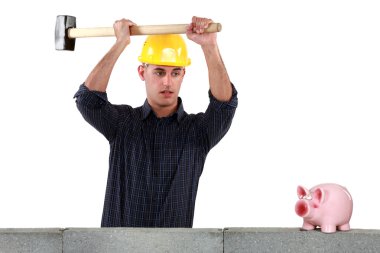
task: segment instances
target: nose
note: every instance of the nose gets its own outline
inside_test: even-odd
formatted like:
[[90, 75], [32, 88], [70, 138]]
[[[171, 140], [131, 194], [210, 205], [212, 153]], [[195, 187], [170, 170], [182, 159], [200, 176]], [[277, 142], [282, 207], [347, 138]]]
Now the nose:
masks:
[[300, 217], [304, 217], [309, 215], [310, 211], [309, 205], [307, 201], [303, 200], [298, 200], [295, 206], [295, 210], [296, 214], [300, 216]]
[[163, 85], [166, 86], [170, 86], [172, 82], [171, 77], [171, 76], [167, 74], [163, 79]]

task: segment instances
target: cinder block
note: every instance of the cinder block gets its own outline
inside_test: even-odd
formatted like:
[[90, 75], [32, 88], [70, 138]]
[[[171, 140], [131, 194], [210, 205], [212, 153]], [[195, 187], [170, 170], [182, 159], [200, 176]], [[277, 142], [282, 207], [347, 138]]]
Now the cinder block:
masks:
[[0, 252], [3, 253], [55, 253], [62, 253], [62, 232], [59, 228], [55, 229], [51, 228], [47, 229], [0, 229]]
[[253, 252], [290, 252], [294, 253], [301, 252], [380, 252], [380, 230], [353, 229], [347, 232], [338, 232], [331, 234], [326, 234], [319, 231], [301, 231], [297, 228], [228, 228], [224, 230], [220, 229], [189, 229], [173, 228], [169, 229], [151, 228], [88, 228], [52, 229], [0, 229], [0, 253], [34, 253], [89, 252], [93, 253], [102, 252], [110, 253], [127, 252], [137, 253], [142, 252], [208, 252], [212, 253], [223, 252], [227, 253], [232, 252], [236, 253]]
[[298, 228], [228, 228], [224, 230], [224, 252], [228, 253], [232, 252], [236, 253], [255, 252], [290, 252], [294, 253], [301, 252], [327, 252], [331, 253], [338, 252], [351, 253], [374, 252], [380, 252], [380, 230], [374, 230], [355, 229], [345, 232], [338, 232], [330, 234], [323, 233], [318, 230], [308, 231], [302, 231]]
[[141, 252], [145, 253], [162, 252], [182, 252], [180, 253], [193, 252], [218, 253], [223, 252], [223, 229], [194, 229], [172, 228], [81, 228], [71, 228], [64, 231], [63, 236], [63, 249], [65, 253], [75, 253], [79, 252], [86, 253], [102, 253], [106, 252], [109, 253], [130, 252], [137, 253]]

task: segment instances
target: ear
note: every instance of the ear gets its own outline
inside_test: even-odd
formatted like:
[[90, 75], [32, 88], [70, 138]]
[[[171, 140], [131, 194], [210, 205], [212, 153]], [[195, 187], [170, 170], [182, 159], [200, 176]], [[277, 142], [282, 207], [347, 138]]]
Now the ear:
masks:
[[298, 186], [297, 189], [297, 194], [299, 199], [301, 199], [309, 194], [309, 190], [306, 188], [302, 186]]
[[139, 76], [142, 81], [145, 81], [144, 72], [145, 74], [145, 68], [141, 65], [139, 65], [137, 71], [138, 69], [138, 72]]
[[313, 198], [316, 199], [319, 203], [323, 203], [325, 198], [325, 191], [321, 188], [316, 188], [313, 193]]

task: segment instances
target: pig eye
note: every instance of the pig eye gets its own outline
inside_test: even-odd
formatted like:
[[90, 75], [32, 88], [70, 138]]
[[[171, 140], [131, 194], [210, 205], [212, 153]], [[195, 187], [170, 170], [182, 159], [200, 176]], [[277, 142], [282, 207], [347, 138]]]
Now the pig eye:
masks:
[[303, 197], [303, 199], [312, 200], [312, 196], [310, 193], [308, 194]]

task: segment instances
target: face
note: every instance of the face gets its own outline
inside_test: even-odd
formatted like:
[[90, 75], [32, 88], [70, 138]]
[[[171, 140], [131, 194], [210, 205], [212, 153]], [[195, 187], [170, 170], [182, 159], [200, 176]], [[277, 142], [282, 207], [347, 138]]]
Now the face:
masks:
[[164, 66], [158, 65], [148, 65], [144, 64], [139, 66], [138, 70], [141, 80], [145, 81], [146, 87], [147, 98], [149, 103], [154, 110], [169, 109], [176, 109], [178, 96], [185, 72], [185, 69], [182, 67]]

